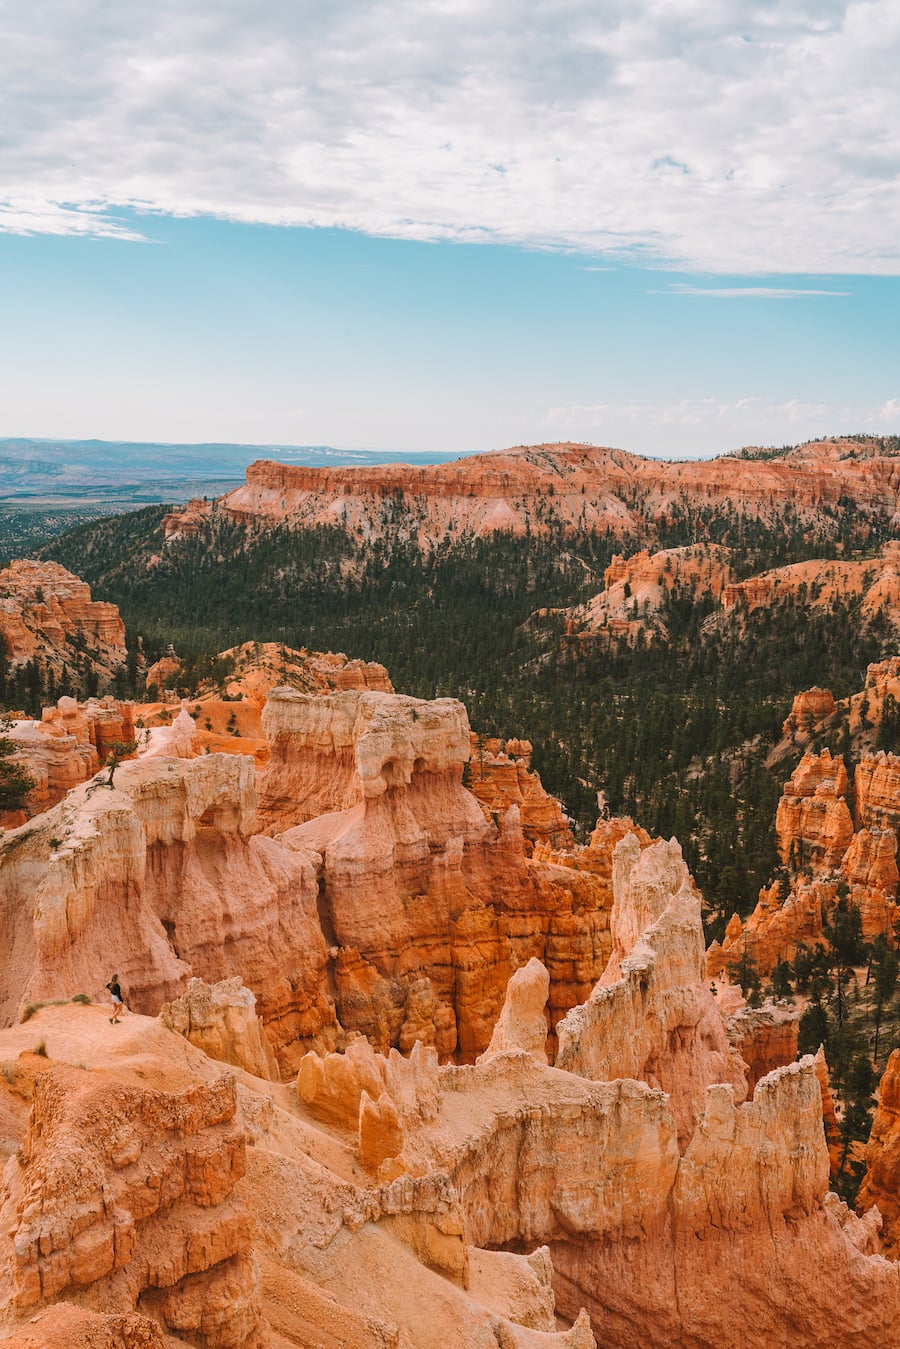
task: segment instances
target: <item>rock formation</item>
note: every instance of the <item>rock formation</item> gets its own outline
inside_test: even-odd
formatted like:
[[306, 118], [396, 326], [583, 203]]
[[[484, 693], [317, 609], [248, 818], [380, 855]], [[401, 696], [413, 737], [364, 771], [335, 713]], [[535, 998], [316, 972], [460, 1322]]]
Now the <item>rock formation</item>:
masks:
[[[393, 1180], [382, 1179], [391, 1155], [376, 1164], [379, 1147], [392, 1153], [391, 1131], [425, 1129], [440, 1109], [436, 1055], [420, 1046], [409, 1061], [392, 1054], [390, 1066], [366, 1048], [358, 1067], [371, 1068], [402, 1104], [383, 1091], [377, 1109], [364, 1091], [358, 1093], [357, 1161], [349, 1154], [338, 1127], [314, 1123], [290, 1091], [242, 1074], [240, 1083], [159, 1023], [135, 1016], [113, 1029], [99, 1007], [43, 1008], [27, 1025], [0, 1032], [0, 1117], [25, 1059], [38, 1064], [30, 1098], [14, 1124], [20, 1147], [0, 1181], [0, 1333], [19, 1349], [161, 1349], [185, 1344], [201, 1349], [296, 1345], [303, 1349], [342, 1344], [368, 1349], [439, 1349], [448, 1343], [485, 1349], [596, 1349], [586, 1314], [568, 1327], [555, 1315], [551, 1263], [546, 1248], [525, 1256], [471, 1246], [458, 1196], [447, 1172], [399, 1169]], [[14, 1053], [40, 1033], [47, 1057]], [[85, 1061], [77, 1068], [63, 1064], [76, 1054]]]
[[74, 668], [79, 654], [87, 652], [92, 666], [102, 681], [108, 679], [126, 659], [124, 625], [115, 604], [92, 601], [89, 586], [57, 563], [18, 559], [0, 571], [0, 642], [13, 668], [36, 658], [58, 675], [66, 664]]
[[[311, 652], [304, 648], [297, 650], [278, 643], [248, 642], [221, 652], [213, 660], [224, 671], [219, 679], [211, 678], [198, 686], [195, 700], [203, 704], [218, 697], [231, 702], [246, 700], [258, 708], [262, 707], [268, 694], [276, 687], [287, 686], [311, 694], [354, 689], [392, 692], [393, 688], [385, 667], [377, 663], [348, 658], [342, 653]], [[183, 664], [176, 656], [166, 656], [149, 668], [146, 678], [147, 687], [176, 683]]]
[[744, 1064], [730, 1047], [720, 1012], [703, 979], [704, 947], [700, 902], [676, 843], [660, 841], [643, 851], [634, 835], [619, 842], [614, 855], [613, 951], [606, 972], [586, 1003], [573, 1009], [558, 1025], [558, 1067], [591, 1079], [635, 1078], [667, 1091], [682, 1146], [692, 1136], [710, 1082], [730, 1082], [741, 1101], [747, 1090]]
[[470, 741], [464, 708], [450, 700], [428, 703], [365, 690], [312, 697], [282, 689], [271, 693], [264, 714], [272, 745], [269, 764], [260, 776], [263, 820], [270, 830], [304, 819], [276, 840], [260, 835], [253, 760], [246, 756], [199, 754], [197, 723], [184, 707], [177, 724], [136, 763], [119, 767], [114, 792], [93, 781], [0, 843], [3, 906], [0, 928], [17, 958], [0, 975], [0, 1016], [14, 1020], [23, 1005], [77, 992], [97, 993], [113, 968], [118, 968], [130, 1005], [147, 1013], [184, 994], [191, 976], [213, 983], [239, 974], [251, 993], [282, 1072], [289, 1072], [310, 1044], [340, 1045], [344, 1032], [366, 1033], [377, 1047], [409, 1050], [417, 1039], [436, 1045], [442, 1056], [472, 1059], [487, 1048], [510, 975], [533, 956], [543, 961], [550, 975], [551, 1048], [556, 1021], [589, 992], [609, 958], [612, 848], [630, 822], [603, 821], [589, 847], [529, 859], [514, 805], [494, 824], [461, 784]]
[[791, 510], [795, 521], [815, 523], [826, 534], [834, 534], [837, 508], [848, 501], [856, 507], [864, 530], [867, 519], [890, 521], [895, 517], [900, 481], [899, 461], [879, 448], [835, 439], [797, 448], [780, 457], [757, 460], [723, 457], [714, 461], [667, 463], [616, 450], [568, 443], [522, 447], [437, 465], [336, 468], [310, 468], [260, 460], [247, 468], [247, 482], [217, 501], [194, 500], [164, 519], [169, 539], [201, 532], [214, 517], [256, 525], [286, 522], [300, 526], [339, 525], [360, 537], [375, 538], [384, 534], [383, 504], [387, 498], [394, 504], [390, 528], [395, 536], [413, 540], [427, 549], [464, 533], [483, 535], [498, 531], [539, 533], [557, 525], [569, 530], [594, 529], [634, 537], [676, 509], [732, 510], [773, 524]]
[[[836, 604], [858, 603], [863, 618], [871, 618], [880, 612], [896, 626], [900, 618], [900, 551], [895, 540], [885, 545], [880, 558], [854, 561], [813, 559], [774, 569], [725, 586], [722, 592], [722, 609], [738, 614], [789, 599], [811, 609], [825, 609]], [[834, 709], [823, 696], [818, 709], [812, 702], [803, 712], [819, 712], [827, 717]], [[827, 690], [814, 690], [821, 695], [827, 694]]]
[[[415, 1066], [393, 1054], [387, 1061], [360, 1043], [345, 1055], [305, 1059], [298, 1083], [299, 1094], [324, 1119], [351, 1130], [359, 1119], [357, 1149], [362, 1152], [370, 1101], [379, 1098], [379, 1121], [389, 1118], [401, 1150], [379, 1165], [402, 1168], [389, 1190], [446, 1173], [456, 1197], [456, 1218], [442, 1225], [442, 1243], [418, 1241], [463, 1282], [471, 1279], [477, 1247], [522, 1248], [545, 1242], [552, 1260], [557, 1309], [571, 1316], [584, 1305], [600, 1343], [635, 1347], [649, 1343], [705, 1349], [794, 1343], [811, 1348], [846, 1343], [861, 1347], [888, 1335], [900, 1298], [900, 1270], [877, 1255], [879, 1219], [873, 1212], [860, 1222], [827, 1192], [829, 1162], [822, 1125], [822, 1091], [813, 1059], [779, 1068], [758, 1083], [753, 1101], [736, 1106], [733, 1086], [706, 1081], [701, 1108], [680, 1148], [671, 1100], [659, 1089], [635, 1080], [588, 1081], [576, 1073], [543, 1066], [512, 1042], [475, 1066], [439, 1066], [433, 1051], [418, 1048]], [[658, 844], [637, 858], [628, 839], [617, 850], [616, 868], [627, 899], [616, 950], [626, 980], [630, 957], [623, 954], [638, 926], [637, 946], [655, 940], [659, 966], [681, 958], [660, 920], [696, 902], [670, 845]], [[469, 1259], [453, 1258], [452, 1232], [461, 1229]], [[677, 979], [660, 968], [660, 983], [677, 988]], [[710, 1055], [704, 1065], [714, 1076], [719, 1066]], [[509, 1007], [520, 999], [511, 989]]]
[[890, 1056], [878, 1088], [878, 1103], [866, 1153], [866, 1171], [859, 1191], [857, 1204], [860, 1214], [876, 1205], [883, 1220], [883, 1238], [885, 1251], [895, 1259], [900, 1255], [900, 1050], [895, 1050]]
[[750, 957], [759, 973], [767, 976], [780, 960], [792, 960], [799, 945], [813, 946], [824, 941], [824, 925], [842, 899], [859, 907], [865, 940], [890, 933], [898, 914], [897, 828], [900, 824], [900, 758], [883, 753], [864, 755], [856, 766], [852, 789], [843, 758], [826, 751], [805, 754], [786, 785], [776, 813], [776, 828], [780, 857], [788, 872], [788, 881], [778, 880], [761, 890], [754, 912], [743, 922], [737, 914], [731, 916], [721, 945], [714, 943], [707, 956], [707, 972], [714, 977]]
[[233, 1194], [245, 1168], [245, 1137], [239, 1121], [234, 1080], [227, 1077], [174, 1094], [107, 1081], [83, 1069], [51, 1066], [36, 1079], [29, 1126], [17, 1157], [6, 1169], [0, 1200], [4, 1232], [10, 1234], [0, 1254], [0, 1312], [29, 1313], [61, 1298], [102, 1314], [143, 1312], [166, 1331], [208, 1349], [263, 1349], [269, 1340], [262, 1319], [257, 1273], [251, 1255], [253, 1224], [246, 1206]]
[[758, 1081], [777, 1068], [792, 1063], [797, 1057], [799, 1020], [800, 1012], [791, 1004], [768, 1001], [758, 1008], [743, 1006], [727, 1018], [727, 1033], [729, 1043], [747, 1066], [748, 1091], [752, 1093]]
[[501, 1054], [519, 1050], [528, 1054], [539, 1063], [547, 1064], [546, 1044], [548, 1031], [546, 1011], [550, 985], [548, 972], [538, 959], [532, 958], [527, 964], [514, 973], [507, 986], [504, 1004], [494, 1028], [488, 1048], [479, 1058], [478, 1063], [487, 1062]]
[[152, 1013], [185, 990], [192, 974], [212, 983], [239, 972], [256, 997], [275, 1052], [298, 1056], [320, 1036], [334, 1034], [334, 1010], [325, 990], [326, 952], [316, 912], [316, 879], [311, 861], [256, 833], [254, 768], [252, 759], [215, 755], [193, 760], [162, 759], [121, 764], [114, 791], [96, 783], [74, 789], [61, 804], [0, 839], [0, 946], [12, 956], [0, 965], [0, 1019], [9, 1024], [25, 1004], [82, 992], [98, 995], [113, 969], [118, 971], [130, 1007]]
[[350, 691], [321, 698], [279, 689], [270, 694], [262, 720], [272, 749], [260, 786], [260, 817], [282, 844], [318, 859], [319, 909], [327, 941], [334, 950], [334, 976], [339, 1019], [346, 1030], [365, 1034], [383, 1052], [393, 1045], [408, 1049], [416, 1038], [437, 1046], [441, 1054], [471, 1060], [487, 1047], [510, 974], [534, 955], [550, 970], [552, 1025], [596, 982], [609, 954], [608, 909], [611, 898], [589, 869], [564, 868], [549, 861], [528, 862], [516, 806], [494, 825], [461, 783], [471, 741], [463, 705], [445, 698], [429, 703], [396, 695]]
[[783, 726], [783, 740], [773, 748], [766, 762], [772, 767], [789, 756], [797, 745], [806, 746], [815, 738], [843, 727], [848, 736], [852, 754], [859, 759], [872, 751], [886, 710], [900, 705], [900, 657], [894, 656], [868, 666], [863, 690], [836, 701], [830, 691], [815, 687], [797, 694], [790, 713]]
[[258, 1077], [279, 1081], [277, 1064], [263, 1027], [255, 1012], [256, 999], [251, 991], [242, 985], [240, 976], [234, 976], [210, 986], [194, 976], [189, 980], [186, 992], [179, 998], [163, 1006], [159, 1014], [162, 1024], [184, 1037], [213, 1059], [237, 1066]]
[[517, 806], [528, 853], [538, 846], [567, 851], [574, 847], [571, 822], [564, 813], [560, 802], [545, 791], [539, 775], [530, 766], [532, 747], [529, 741], [515, 740], [502, 741], [492, 738], [485, 739], [472, 734], [470, 768], [467, 784], [488, 818], [506, 813], [513, 804]]
[[56, 706], [44, 707], [40, 721], [22, 719], [14, 720], [7, 734], [16, 747], [12, 757], [35, 782], [26, 799], [24, 814], [19, 818], [4, 818], [0, 812], [0, 825], [12, 827], [58, 803], [72, 787], [92, 777], [115, 743], [128, 744], [134, 739], [134, 704], [107, 697], [89, 700], [82, 704], [69, 697], [61, 697]]
[[660, 550], [652, 554], [644, 549], [628, 557], [616, 554], [604, 574], [604, 589], [587, 602], [566, 611], [566, 635], [582, 640], [625, 640], [632, 646], [641, 632], [667, 641], [669, 635], [664, 616], [665, 604], [674, 591], [698, 597], [705, 592], [718, 601], [731, 579], [730, 550], [717, 545], [695, 544], [689, 546]]
[[[440, 1064], [437, 1048], [417, 1042], [408, 1057], [350, 1037], [343, 1053], [310, 1052], [298, 1062], [296, 1092], [255, 1071], [267, 1065], [250, 1055], [256, 1011], [236, 982], [213, 990], [196, 983], [156, 1021], [134, 1013], [112, 1027], [104, 1006], [49, 1006], [0, 1033], [0, 1140], [10, 1158], [0, 1180], [0, 1332], [22, 1349], [189, 1345], [196, 1349], [344, 1345], [370, 1349], [565, 1349], [662, 1344], [678, 1349], [764, 1349], [783, 1342], [809, 1349], [889, 1343], [900, 1311], [900, 1267], [878, 1255], [880, 1218], [873, 1209], [858, 1219], [827, 1192], [829, 1161], [822, 1125], [823, 1092], [815, 1061], [808, 1058], [765, 1075], [743, 1105], [740, 1066], [726, 1038], [723, 1016], [701, 979], [700, 904], [676, 845], [625, 835], [613, 848], [609, 969], [588, 1000], [561, 1023], [556, 1066], [546, 1064], [549, 976], [538, 961], [523, 962], [509, 982], [490, 1048], [478, 1064]], [[180, 815], [227, 853], [241, 856], [243, 761], [201, 759], [122, 766], [123, 797], [143, 828], [175, 847], [175, 811], [162, 809], [152, 774], [170, 772], [174, 795], [197, 801]], [[240, 778], [211, 807], [206, 772]], [[198, 1048], [200, 1042], [245, 1064], [228, 1071]], [[374, 783], [379, 755], [368, 745], [360, 782]], [[145, 903], [138, 877], [124, 912]], [[191, 839], [182, 837], [186, 876], [191, 877]], [[16, 832], [27, 847], [36, 822]], [[385, 801], [396, 784], [362, 801]], [[230, 799], [231, 829], [219, 817]], [[490, 829], [473, 801], [479, 829]]]
[[775, 817], [781, 861], [796, 871], [808, 865], [814, 872], [834, 870], [844, 856], [853, 834], [853, 822], [847, 801], [848, 779], [843, 759], [824, 750], [819, 756], [806, 754], [786, 785]]

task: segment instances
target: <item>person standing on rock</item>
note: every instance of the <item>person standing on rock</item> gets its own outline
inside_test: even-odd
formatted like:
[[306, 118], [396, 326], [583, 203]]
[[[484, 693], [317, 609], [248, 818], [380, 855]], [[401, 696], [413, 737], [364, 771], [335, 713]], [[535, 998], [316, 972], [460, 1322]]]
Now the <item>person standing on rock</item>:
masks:
[[120, 1015], [124, 1006], [124, 1001], [117, 973], [114, 973], [110, 981], [107, 983], [106, 988], [110, 993], [114, 1006], [114, 1013], [110, 1020], [110, 1024], [117, 1024]]

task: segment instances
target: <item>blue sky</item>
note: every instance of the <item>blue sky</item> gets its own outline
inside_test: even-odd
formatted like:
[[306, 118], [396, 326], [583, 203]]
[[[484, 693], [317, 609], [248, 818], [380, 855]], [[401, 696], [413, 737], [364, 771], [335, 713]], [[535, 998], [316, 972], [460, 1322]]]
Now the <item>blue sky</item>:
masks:
[[98, 0], [54, 0], [24, 20], [0, 0], [0, 305], [0, 435], [304, 443], [453, 452], [565, 438], [664, 455], [694, 456], [845, 431], [900, 432], [900, 111], [897, 81], [900, 9], [886, 0], [741, 0], [727, 7], [696, 1], [422, 0], [418, 3], [276, 0], [261, 11], [239, 0], [106, 6]]

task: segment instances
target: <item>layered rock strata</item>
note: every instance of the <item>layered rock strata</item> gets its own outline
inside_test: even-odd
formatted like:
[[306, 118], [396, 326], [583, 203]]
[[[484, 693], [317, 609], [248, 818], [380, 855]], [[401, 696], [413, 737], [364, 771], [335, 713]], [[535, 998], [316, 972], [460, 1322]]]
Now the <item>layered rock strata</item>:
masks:
[[628, 836], [617, 845], [614, 856], [613, 951], [607, 969], [587, 1002], [573, 1009], [558, 1025], [557, 1067], [593, 1079], [637, 1078], [667, 1092], [682, 1146], [690, 1138], [703, 1107], [709, 1082], [730, 1082], [739, 1101], [746, 1095], [745, 1065], [730, 1046], [720, 1012], [704, 980], [704, 946], [700, 902], [677, 843], [660, 841], [642, 851], [635, 836]]
[[753, 1092], [757, 1082], [774, 1070], [797, 1059], [800, 1011], [791, 1004], [768, 1001], [758, 1008], [742, 1007], [727, 1018], [728, 1041], [747, 1066], [748, 1091]]
[[32, 778], [34, 786], [26, 798], [26, 814], [31, 816], [56, 805], [72, 787], [88, 780], [106, 758], [113, 744], [129, 744], [135, 738], [135, 708], [133, 703], [119, 701], [109, 696], [80, 703], [72, 697], [61, 697], [55, 706], [44, 707], [40, 721], [20, 720], [13, 722], [8, 735], [16, 747], [12, 757]]
[[564, 813], [560, 802], [545, 791], [538, 773], [530, 767], [532, 747], [529, 741], [484, 739], [473, 734], [471, 738], [471, 754], [467, 785], [488, 817], [506, 813], [513, 804], [518, 807], [521, 826], [529, 855], [537, 847], [568, 851], [575, 848], [570, 819]]
[[268, 1342], [251, 1248], [253, 1225], [247, 1209], [233, 1194], [245, 1168], [245, 1133], [236, 1119], [235, 1082], [228, 1077], [175, 1094], [124, 1085], [75, 1068], [50, 1067], [35, 1082], [31, 1119], [20, 1152], [6, 1170], [0, 1197], [4, 1231], [11, 1233], [1, 1253], [0, 1312], [24, 1314], [61, 1299], [98, 1313], [143, 1314], [166, 1332], [202, 1349], [262, 1349]]
[[257, 1077], [278, 1081], [279, 1075], [276, 1061], [262, 1024], [255, 1011], [256, 999], [253, 993], [242, 985], [239, 974], [210, 986], [196, 977], [190, 979], [185, 993], [179, 998], [163, 1006], [159, 1014], [162, 1024], [181, 1035], [213, 1059], [238, 1066]]
[[[874, 1211], [859, 1221], [828, 1191], [829, 1161], [822, 1124], [823, 1092], [812, 1058], [776, 1069], [757, 1084], [753, 1100], [739, 1106], [732, 1085], [714, 1082], [722, 1061], [707, 1055], [697, 1078], [703, 1101], [680, 1144], [673, 1097], [645, 1082], [620, 1078], [596, 1080], [538, 1062], [527, 1026], [502, 1038], [477, 1066], [440, 1066], [433, 1050], [418, 1048], [414, 1063], [393, 1054], [386, 1060], [361, 1042], [345, 1055], [305, 1059], [298, 1081], [299, 1096], [322, 1118], [355, 1135], [357, 1156], [365, 1156], [370, 1101], [378, 1100], [376, 1127], [389, 1120], [393, 1129], [392, 1157], [379, 1163], [379, 1174], [396, 1176], [379, 1193], [415, 1192], [441, 1174], [450, 1182], [442, 1240], [419, 1241], [462, 1284], [472, 1278], [473, 1249], [550, 1247], [557, 1309], [570, 1317], [585, 1306], [599, 1343], [635, 1349], [649, 1343], [684, 1349], [761, 1349], [787, 1342], [815, 1349], [848, 1344], [858, 1349], [889, 1335], [900, 1305], [900, 1270], [877, 1254], [880, 1219]], [[626, 838], [615, 854], [624, 903], [614, 958], [626, 982], [632, 951], [653, 946], [658, 967], [657, 991], [678, 989], [685, 974], [674, 927], [693, 895], [672, 845], [658, 844], [636, 859]], [[537, 1008], [540, 982], [521, 971], [509, 992], [501, 1025], [522, 1026], [517, 1007]], [[469, 1255], [453, 1257], [452, 1234], [458, 1230]], [[654, 992], [648, 984], [645, 999], [652, 1019]], [[693, 956], [691, 979], [699, 983], [699, 958]]]
[[0, 1020], [16, 1020], [23, 1005], [82, 992], [99, 996], [112, 970], [118, 971], [129, 1006], [155, 1014], [164, 1002], [183, 993], [192, 974], [213, 983], [238, 972], [255, 995], [272, 1047], [280, 1054], [301, 1053], [322, 1034], [332, 1044], [336, 1025], [325, 982], [326, 952], [317, 916], [315, 871], [309, 859], [255, 833], [255, 772], [249, 758], [216, 755], [194, 760], [163, 759], [121, 764], [113, 790], [96, 783], [74, 789], [64, 802], [0, 839], [0, 945], [11, 957], [0, 964]]
[[858, 1195], [858, 1209], [861, 1214], [876, 1205], [883, 1219], [884, 1250], [896, 1260], [900, 1254], [900, 1050], [895, 1050], [890, 1056], [878, 1088], [878, 1103], [866, 1152], [866, 1170]]
[[390, 530], [427, 548], [462, 534], [542, 533], [554, 526], [570, 530], [611, 530], [615, 535], [632, 537], [671, 513], [694, 509], [735, 511], [774, 523], [790, 511], [794, 520], [816, 522], [824, 532], [835, 532], [834, 516], [849, 501], [856, 506], [864, 530], [866, 517], [890, 522], [897, 512], [900, 463], [874, 444], [866, 447], [837, 439], [799, 447], [780, 458], [748, 460], [727, 457], [705, 462], [664, 463], [612, 449], [565, 443], [522, 447], [437, 465], [342, 468], [310, 468], [260, 460], [248, 467], [246, 483], [214, 503], [195, 499], [163, 521], [169, 539], [200, 532], [212, 516], [256, 525], [286, 522], [300, 526], [339, 525], [361, 538], [380, 538], [387, 528], [383, 502], [391, 501]]
[[333, 975], [339, 1019], [346, 1030], [364, 1034], [383, 1052], [393, 1045], [407, 1051], [417, 1038], [436, 1046], [442, 1055], [472, 1060], [487, 1047], [510, 974], [534, 955], [543, 960], [551, 974], [551, 1025], [592, 987], [609, 955], [608, 912], [611, 896], [592, 871], [527, 859], [518, 809], [513, 805], [497, 824], [487, 819], [461, 781], [471, 744], [465, 708], [450, 698], [428, 703], [395, 695], [352, 691], [319, 698], [279, 689], [270, 694], [263, 720], [272, 751], [260, 788], [260, 815], [269, 831], [291, 824], [276, 836], [281, 844], [317, 859], [320, 919], [334, 958]]
[[708, 953], [707, 972], [714, 977], [750, 958], [759, 974], [768, 975], [780, 960], [791, 960], [800, 945], [816, 945], [824, 941], [824, 928], [839, 903], [853, 903], [860, 911], [863, 936], [868, 940], [891, 933], [898, 914], [897, 828], [900, 824], [900, 758], [883, 752], [863, 756], [855, 768], [852, 787], [843, 758], [826, 751], [805, 754], [786, 785], [775, 816], [779, 853], [789, 877], [762, 889], [754, 912], [743, 922], [736, 913], [729, 921], [721, 946], [715, 942]]
[[87, 651], [92, 667], [101, 679], [107, 679], [126, 659], [124, 624], [115, 605], [92, 600], [89, 586], [57, 563], [19, 560], [0, 570], [0, 644], [14, 668], [36, 658], [59, 675], [67, 664], [74, 669], [80, 656]]
[[603, 639], [607, 641], [622, 640], [634, 646], [640, 634], [668, 641], [669, 633], [665, 618], [665, 607], [673, 592], [698, 598], [703, 593], [718, 601], [731, 578], [731, 555], [729, 549], [712, 544], [696, 544], [683, 547], [660, 550], [652, 554], [645, 549], [629, 556], [615, 555], [604, 573], [604, 589], [585, 603], [566, 610], [566, 635], [581, 641]]

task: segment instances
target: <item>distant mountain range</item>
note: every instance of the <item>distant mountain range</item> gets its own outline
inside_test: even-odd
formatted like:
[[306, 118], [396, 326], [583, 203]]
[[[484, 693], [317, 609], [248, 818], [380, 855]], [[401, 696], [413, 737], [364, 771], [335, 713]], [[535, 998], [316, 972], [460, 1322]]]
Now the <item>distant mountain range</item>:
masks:
[[[437, 463], [461, 456], [457, 454], [426, 451], [409, 454], [378, 450], [341, 450], [328, 446], [293, 446], [201, 443], [187, 444], [21, 438], [0, 438], [0, 501], [19, 503], [35, 500], [84, 499], [85, 492], [99, 498], [120, 497], [124, 489], [142, 489], [125, 493], [131, 499], [146, 501], [178, 500], [207, 486], [214, 491], [224, 490], [227, 484], [243, 480], [247, 465], [261, 458], [293, 465], [316, 466], [381, 465], [403, 461], [419, 464]], [[180, 485], [190, 484], [187, 494]]]

